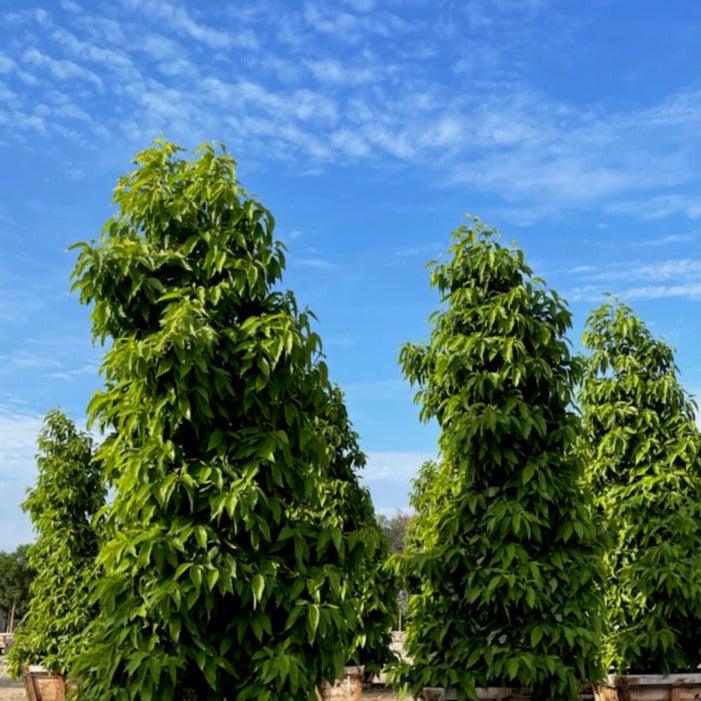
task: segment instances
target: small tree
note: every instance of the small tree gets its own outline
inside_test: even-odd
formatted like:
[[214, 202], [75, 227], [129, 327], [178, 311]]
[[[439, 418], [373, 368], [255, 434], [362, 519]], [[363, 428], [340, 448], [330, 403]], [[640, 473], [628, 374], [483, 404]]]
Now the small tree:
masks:
[[667, 673], [697, 669], [701, 647], [701, 481], [699, 458], [699, 437], [695, 422], [695, 405], [679, 383], [673, 350], [663, 341], [654, 337], [628, 306], [610, 300], [591, 313], [585, 326], [584, 343], [590, 350], [580, 401], [583, 413], [588, 456], [588, 475], [596, 495], [596, 503], [609, 531], [611, 547], [608, 557], [607, 609], [610, 621], [606, 647], [607, 661], [618, 673], [639, 672]]
[[[389, 564], [390, 550], [379, 520], [376, 516], [368, 490], [359, 484], [355, 473], [366, 466], [366, 457], [359, 447], [359, 437], [351, 425], [340, 388], [330, 384], [326, 411], [322, 414], [321, 424], [326, 427], [327, 437], [332, 450], [328, 496], [324, 500], [327, 505], [322, 513], [327, 525], [334, 524], [341, 533], [353, 533], [365, 541], [366, 548], [357, 550], [358, 562], [350, 563], [348, 582], [350, 597], [363, 624], [356, 632], [347, 661], [366, 666], [366, 672], [376, 674], [393, 658], [389, 646], [391, 638], [390, 633], [398, 613], [396, 597], [398, 586], [396, 578]], [[327, 530], [320, 543], [328, 543], [332, 533]]]
[[580, 425], [570, 406], [579, 368], [562, 336], [570, 326], [570, 314], [561, 298], [532, 275], [520, 250], [499, 245], [495, 233], [477, 221], [454, 232], [450, 259], [433, 266], [430, 283], [440, 291], [442, 307], [431, 317], [433, 328], [429, 345], [404, 345], [400, 358], [406, 377], [420, 388], [421, 419], [437, 419], [441, 429], [439, 462], [427, 464], [420, 475], [412, 502], [417, 511], [402, 564], [407, 575], [417, 575], [418, 587], [410, 600], [406, 647], [414, 663], [404, 676], [415, 691], [424, 686], [455, 687], [461, 698], [475, 698], [475, 686], [532, 686], [532, 699], [575, 699], [580, 683], [600, 676], [599, 658], [601, 561], [588, 495], [582, 489], [583, 464], [573, 449]]
[[391, 518], [381, 514], [378, 519], [382, 530], [391, 552], [395, 554], [404, 551], [406, 540], [406, 533], [412, 518], [411, 515], [399, 510]]
[[299, 311], [292, 293], [276, 289], [285, 263], [282, 245], [273, 239], [273, 216], [243, 191], [237, 181], [232, 157], [205, 145], [193, 161], [177, 158], [178, 147], [163, 141], [136, 156], [137, 170], [119, 181], [114, 197], [119, 212], [107, 222], [100, 241], [82, 245], [74, 276], [83, 302], [94, 304], [92, 317], [95, 336], [114, 340], [104, 362], [105, 388], [91, 401], [90, 416], [111, 433], [101, 453], [116, 488], [109, 517], [109, 538], [101, 552], [100, 615], [90, 631], [91, 646], [77, 666], [81, 699], [252, 699], [288, 701], [311, 697], [322, 680], [340, 677], [345, 662], [359, 654], [371, 630], [377, 634], [376, 607], [360, 598], [366, 578], [372, 575], [379, 542], [367, 493], [358, 487], [355, 471], [361, 456], [321, 356], [319, 338], [310, 328], [310, 313]]
[[12, 632], [18, 623], [25, 614], [29, 599], [29, 588], [33, 575], [28, 558], [28, 545], [19, 545], [14, 552], [0, 552], [0, 631]]
[[38, 440], [38, 474], [36, 486], [30, 490], [23, 507], [30, 514], [36, 533], [36, 540], [29, 548], [29, 565], [36, 572], [30, 587], [30, 600], [27, 613], [16, 633], [15, 644], [10, 652], [10, 671], [18, 676], [21, 666], [28, 664], [42, 664], [53, 673], [65, 675], [84, 644], [84, 630], [96, 611], [91, 604], [91, 586], [95, 578], [95, 559], [98, 547], [95, 518], [104, 501], [105, 492], [100, 468], [93, 458], [93, 442], [89, 435], [79, 431], [67, 416], [56, 410], [48, 413]]

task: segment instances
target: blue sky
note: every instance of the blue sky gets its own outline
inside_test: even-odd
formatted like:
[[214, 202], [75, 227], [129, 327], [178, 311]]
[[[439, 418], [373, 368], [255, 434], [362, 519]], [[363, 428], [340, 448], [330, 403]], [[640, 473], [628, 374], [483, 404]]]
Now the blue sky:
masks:
[[380, 511], [406, 506], [409, 481], [417, 465], [435, 451], [436, 427], [422, 426], [396, 362], [399, 344], [426, 336], [426, 318], [437, 302], [428, 287], [424, 263], [447, 246], [450, 232], [470, 213], [477, 214], [523, 246], [533, 267], [570, 301], [575, 318], [572, 338], [576, 348], [585, 315], [607, 289], [625, 297], [654, 329], [676, 345], [684, 382], [693, 393], [701, 388], [701, 190], [700, 2], [508, 0], [268, 0], [222, 3], [175, 0], [69, 0], [36, 3], [4, 0], [0, 8], [0, 392], [0, 549], [30, 539], [30, 526], [17, 507], [33, 476], [33, 444], [42, 413], [58, 404], [82, 422], [85, 404], [99, 383], [100, 349], [91, 346], [87, 312], [67, 290], [73, 256], [65, 251], [69, 243], [95, 235], [110, 212], [110, 194], [117, 176], [129, 168], [131, 156], [160, 133], [188, 148], [209, 139], [223, 140], [238, 159], [241, 181], [273, 211], [290, 256], [285, 282], [317, 313], [332, 375], [346, 390], [350, 412], [371, 460], [364, 475]]

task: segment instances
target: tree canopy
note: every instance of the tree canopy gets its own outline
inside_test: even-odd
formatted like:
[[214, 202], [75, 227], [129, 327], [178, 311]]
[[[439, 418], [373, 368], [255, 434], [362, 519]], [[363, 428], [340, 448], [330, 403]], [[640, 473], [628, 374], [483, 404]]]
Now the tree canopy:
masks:
[[281, 701], [311, 698], [321, 681], [339, 678], [346, 662], [387, 646], [390, 619], [380, 587], [366, 586], [372, 577], [384, 578], [378, 563], [383, 545], [367, 492], [358, 485], [356, 471], [364, 462], [337, 389], [330, 382], [310, 313], [299, 309], [293, 294], [279, 287], [285, 261], [283, 245], [273, 238], [273, 215], [239, 186], [233, 157], [208, 145], [200, 148], [192, 161], [179, 157], [176, 145], [162, 141], [136, 156], [136, 170], [119, 180], [114, 197], [118, 212], [105, 224], [100, 240], [81, 244], [74, 275], [83, 302], [91, 304], [94, 336], [112, 341], [103, 365], [105, 386], [90, 403], [90, 417], [109, 434], [100, 455], [116, 488], [108, 520], [108, 538], [99, 556], [103, 572], [98, 588], [100, 614], [90, 632], [90, 647], [76, 668], [82, 699], [274, 699]]
[[673, 349], [650, 332], [628, 306], [611, 299], [591, 313], [585, 326], [584, 343], [590, 351], [580, 397], [585, 429], [588, 475], [609, 535], [607, 606], [609, 621], [606, 650], [607, 662], [619, 673], [633, 672], [666, 673], [696, 669], [701, 648], [701, 482], [698, 433], [695, 423], [695, 404], [680, 384]]
[[412, 503], [417, 513], [411, 528], [406, 556], [399, 561], [404, 572], [418, 583], [409, 605], [406, 647], [415, 664], [406, 670], [405, 679], [417, 692], [424, 686], [454, 687], [462, 698], [475, 698], [475, 686], [527, 686], [537, 701], [576, 699], [580, 683], [600, 677], [599, 652], [602, 568], [599, 538], [591, 513], [591, 499], [583, 488], [583, 464], [574, 447], [581, 425], [570, 404], [581, 369], [563, 336], [570, 326], [570, 314], [563, 300], [532, 274], [520, 249], [500, 245], [496, 232], [476, 221], [455, 231], [448, 258], [432, 264], [431, 283], [440, 293], [441, 306], [431, 317], [432, 332], [428, 344], [406, 344], [399, 355], [406, 378], [420, 389], [417, 396], [423, 420], [436, 419], [440, 427], [440, 459], [426, 464], [417, 478]]
[[15, 627], [25, 614], [29, 599], [29, 586], [33, 577], [33, 572], [29, 564], [28, 551], [28, 545], [20, 545], [12, 552], [0, 552], [0, 632], [8, 630], [11, 626]]
[[11, 671], [17, 676], [23, 664], [41, 664], [54, 673], [66, 674], [75, 656], [83, 648], [85, 627], [95, 612], [91, 602], [91, 586], [94, 580], [98, 542], [95, 519], [104, 502], [105, 492], [100, 467], [93, 457], [93, 441], [87, 433], [77, 430], [73, 422], [62, 412], [55, 410], [48, 413], [38, 439], [37, 480], [22, 506], [30, 515], [36, 534], [36, 540], [28, 549], [28, 564], [35, 574], [30, 586], [30, 599], [26, 615], [16, 633], [15, 644], [10, 652]]

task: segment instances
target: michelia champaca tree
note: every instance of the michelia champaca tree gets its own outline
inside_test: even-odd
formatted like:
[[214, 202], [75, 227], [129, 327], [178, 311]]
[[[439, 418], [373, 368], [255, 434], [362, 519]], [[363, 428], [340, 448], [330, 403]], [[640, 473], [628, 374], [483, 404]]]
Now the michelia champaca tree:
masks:
[[239, 187], [231, 156], [204, 145], [192, 161], [177, 157], [178, 147], [163, 141], [136, 156], [137, 169], [118, 183], [114, 197], [118, 210], [97, 242], [82, 244], [74, 276], [83, 302], [91, 304], [95, 337], [113, 340], [103, 365], [105, 388], [92, 399], [89, 415], [108, 433], [101, 455], [116, 492], [108, 520], [108, 539], [99, 556], [103, 572], [98, 588], [100, 614], [90, 632], [90, 647], [76, 668], [82, 699], [275, 699], [281, 701], [311, 698], [321, 681], [339, 677], [346, 662], [379, 639], [376, 611], [363, 583], [375, 566], [381, 543], [366, 491], [359, 489], [355, 471], [362, 459], [336, 389], [328, 381], [318, 336], [310, 329], [310, 315], [298, 309], [293, 294], [277, 288], [285, 262], [282, 245], [273, 239], [273, 216]]
[[29, 548], [29, 566], [34, 571], [27, 613], [16, 633], [15, 642], [9, 653], [11, 671], [17, 676], [24, 665], [41, 664], [54, 674], [66, 675], [75, 657], [83, 648], [85, 628], [96, 612], [91, 600], [91, 585], [95, 579], [98, 542], [95, 519], [104, 502], [105, 492], [100, 466], [93, 459], [93, 442], [88, 434], [78, 431], [72, 421], [62, 412], [55, 410], [48, 413], [38, 438], [37, 481], [23, 504], [23, 509], [30, 514], [36, 534], [36, 540]]
[[611, 299], [591, 313], [585, 326], [584, 343], [590, 351], [580, 397], [588, 456], [588, 472], [595, 494], [595, 500], [609, 530], [610, 541], [607, 610], [609, 618], [606, 651], [607, 662], [619, 673], [634, 672], [666, 673], [697, 669], [701, 653], [701, 481], [698, 434], [693, 401], [680, 385], [673, 350], [661, 339], [654, 337], [629, 307]]
[[440, 293], [442, 306], [431, 318], [433, 328], [428, 345], [404, 345], [400, 358], [406, 377], [419, 388], [422, 420], [436, 419], [441, 429], [439, 461], [424, 468], [413, 499], [418, 512], [412, 525], [403, 570], [419, 580], [410, 602], [406, 646], [414, 666], [406, 671], [406, 680], [416, 691], [425, 686], [455, 688], [460, 698], [475, 698], [475, 686], [530, 686], [533, 700], [576, 699], [580, 683], [600, 676], [599, 651], [602, 566], [598, 534], [593, 523], [590, 499], [582, 488], [583, 464], [574, 449], [580, 424], [570, 405], [580, 369], [563, 336], [570, 326], [570, 313], [561, 298], [533, 276], [520, 249], [500, 245], [496, 233], [476, 221], [455, 231], [449, 257], [432, 268], [431, 283]]

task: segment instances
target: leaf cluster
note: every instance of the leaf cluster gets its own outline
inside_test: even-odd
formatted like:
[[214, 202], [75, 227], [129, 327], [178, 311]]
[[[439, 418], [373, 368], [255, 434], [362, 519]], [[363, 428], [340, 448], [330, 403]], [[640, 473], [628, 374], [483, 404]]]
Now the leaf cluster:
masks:
[[607, 663], [620, 673], [633, 672], [668, 673], [697, 668], [701, 643], [701, 487], [698, 431], [695, 424], [695, 404], [679, 383], [673, 349], [662, 340], [654, 337], [628, 306], [611, 299], [591, 313], [585, 327], [584, 344], [590, 350], [580, 396], [585, 429], [588, 476], [596, 496], [596, 504], [607, 529], [610, 545], [608, 556], [607, 610], [609, 618], [606, 649]]
[[575, 699], [580, 683], [598, 678], [602, 569], [599, 535], [591, 514], [591, 499], [583, 487], [583, 463], [574, 448], [581, 426], [570, 402], [582, 368], [563, 337], [570, 325], [570, 314], [563, 300], [532, 274], [520, 249], [500, 245], [496, 232], [476, 221], [455, 231], [448, 258], [432, 264], [431, 283], [441, 295], [441, 307], [431, 316], [432, 331], [428, 344], [406, 344], [399, 354], [405, 377], [417, 387], [422, 419], [436, 419], [440, 427], [440, 459], [424, 465], [416, 480], [411, 502], [418, 513], [410, 526], [408, 549], [399, 562], [404, 575], [413, 577], [415, 594], [410, 598], [406, 645], [415, 665], [404, 672], [404, 680], [417, 692], [424, 686], [454, 687], [462, 698], [475, 698], [475, 686], [531, 686], [534, 699]]

